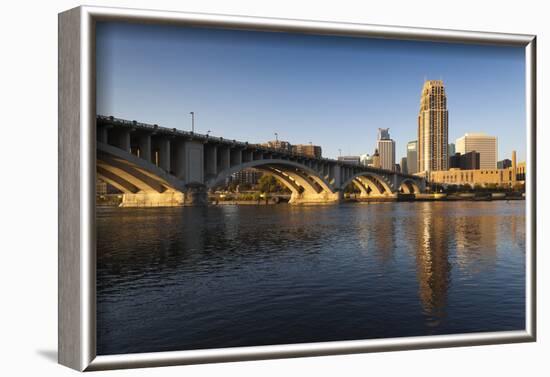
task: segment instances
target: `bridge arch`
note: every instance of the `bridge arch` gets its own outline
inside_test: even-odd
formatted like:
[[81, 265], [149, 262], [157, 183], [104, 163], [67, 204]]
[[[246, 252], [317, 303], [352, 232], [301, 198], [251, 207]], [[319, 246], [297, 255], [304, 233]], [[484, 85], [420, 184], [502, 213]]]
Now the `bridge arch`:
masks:
[[389, 182], [382, 176], [378, 174], [371, 172], [361, 172], [354, 175], [347, 180], [342, 184], [342, 188], [344, 188], [350, 184], [354, 184], [360, 190], [362, 195], [384, 195], [384, 196], [393, 194], [393, 191]]
[[401, 190], [406, 194], [420, 194], [421, 190], [417, 183], [413, 180], [409, 178], [405, 178], [401, 183], [400, 186], [400, 190]]
[[339, 192], [333, 188], [333, 186], [324, 179], [319, 172], [307, 166], [294, 161], [281, 159], [267, 159], [246, 162], [221, 171], [213, 178], [206, 181], [206, 188], [211, 189], [225, 182], [227, 178], [240, 171], [249, 168], [255, 168], [273, 176], [291, 190], [291, 203], [297, 203], [304, 202], [313, 203], [317, 202], [321, 203], [339, 201]]
[[101, 142], [97, 142], [96, 165], [96, 173], [99, 178], [116, 188], [124, 194], [121, 206], [136, 207], [183, 205], [184, 200], [184, 194], [187, 188], [183, 182], [167, 173], [152, 163], [138, 157], [124, 150]]

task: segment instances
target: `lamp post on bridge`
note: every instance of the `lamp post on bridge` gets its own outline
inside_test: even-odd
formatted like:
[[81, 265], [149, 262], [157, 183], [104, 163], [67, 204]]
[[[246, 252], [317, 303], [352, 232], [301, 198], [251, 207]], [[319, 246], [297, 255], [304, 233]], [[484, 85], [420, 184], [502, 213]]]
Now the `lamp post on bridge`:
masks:
[[195, 115], [194, 111], [191, 111], [190, 113], [192, 120], [192, 131], [194, 134], [194, 129]]

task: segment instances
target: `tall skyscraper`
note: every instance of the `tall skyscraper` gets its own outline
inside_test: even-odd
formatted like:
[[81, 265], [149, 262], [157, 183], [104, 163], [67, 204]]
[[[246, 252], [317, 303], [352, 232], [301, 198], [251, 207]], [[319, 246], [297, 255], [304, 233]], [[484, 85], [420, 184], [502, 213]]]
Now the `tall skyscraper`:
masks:
[[442, 80], [426, 80], [423, 86], [420, 104], [420, 109], [418, 117], [418, 171], [435, 171], [448, 169], [448, 114], [445, 90]]
[[[448, 152], [449, 162], [450, 160], [450, 158], [456, 154], [456, 147], [454, 143], [449, 143], [448, 146]], [[448, 168], [450, 168], [450, 162], [449, 163]]]
[[496, 169], [497, 165], [498, 156], [497, 137], [488, 135], [484, 133], [466, 133], [464, 136], [456, 140], [456, 152], [463, 154], [474, 151], [479, 152], [480, 156], [480, 169]]
[[449, 143], [448, 148], [448, 154], [450, 155], [454, 155], [456, 152], [456, 148], [455, 143]]
[[379, 128], [378, 138], [377, 143], [377, 147], [380, 158], [380, 168], [393, 171], [395, 170], [395, 142], [390, 137], [388, 128]]
[[413, 174], [417, 172], [418, 172], [418, 163], [417, 165], [418, 157], [417, 152], [418, 142], [415, 140], [407, 143], [407, 164], [408, 174]]
[[401, 172], [405, 174], [409, 174], [408, 169], [407, 159], [406, 157], [402, 157], [401, 160]]
[[390, 139], [389, 130], [389, 128], [379, 128], [378, 131], [378, 140], [386, 140]]

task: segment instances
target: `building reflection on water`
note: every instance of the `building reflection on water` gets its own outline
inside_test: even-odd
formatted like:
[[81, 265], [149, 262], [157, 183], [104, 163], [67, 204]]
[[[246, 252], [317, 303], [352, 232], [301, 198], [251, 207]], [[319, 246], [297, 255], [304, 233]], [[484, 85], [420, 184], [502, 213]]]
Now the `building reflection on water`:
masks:
[[417, 226], [416, 236], [417, 238], [416, 243], [417, 247], [416, 254], [416, 266], [417, 278], [419, 286], [419, 297], [425, 314], [433, 317], [434, 325], [437, 324], [438, 319], [444, 317], [451, 274], [451, 265], [449, 262], [449, 243], [451, 240], [451, 230], [449, 226], [449, 218], [440, 215], [437, 206], [424, 206], [413, 223]]

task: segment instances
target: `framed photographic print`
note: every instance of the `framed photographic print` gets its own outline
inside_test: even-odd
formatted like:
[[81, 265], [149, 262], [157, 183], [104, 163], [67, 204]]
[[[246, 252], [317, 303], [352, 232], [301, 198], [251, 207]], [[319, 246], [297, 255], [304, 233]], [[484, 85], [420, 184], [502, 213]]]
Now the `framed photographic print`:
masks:
[[59, 363], [78, 370], [91, 370], [535, 341], [536, 67], [535, 36], [110, 8], [81, 7], [59, 14]]

